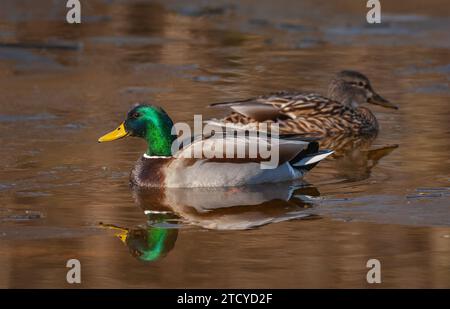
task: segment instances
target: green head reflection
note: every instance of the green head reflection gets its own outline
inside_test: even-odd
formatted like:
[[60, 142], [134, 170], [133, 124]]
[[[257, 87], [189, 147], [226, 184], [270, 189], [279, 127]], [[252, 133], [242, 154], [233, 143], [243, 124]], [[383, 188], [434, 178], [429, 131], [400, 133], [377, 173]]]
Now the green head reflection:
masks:
[[166, 256], [174, 247], [178, 234], [178, 229], [169, 226], [164, 222], [171, 219], [169, 215], [163, 214], [151, 215], [147, 214], [149, 221], [145, 227], [139, 227], [130, 229], [108, 224], [100, 224], [101, 226], [118, 231], [115, 235], [117, 237], [128, 247], [132, 256], [144, 262], [154, 262]]
[[134, 229], [128, 236], [126, 243], [132, 255], [142, 261], [149, 262], [155, 261], [166, 255], [169, 251], [173, 249], [178, 233], [177, 229], [153, 227], [149, 227], [145, 230]]

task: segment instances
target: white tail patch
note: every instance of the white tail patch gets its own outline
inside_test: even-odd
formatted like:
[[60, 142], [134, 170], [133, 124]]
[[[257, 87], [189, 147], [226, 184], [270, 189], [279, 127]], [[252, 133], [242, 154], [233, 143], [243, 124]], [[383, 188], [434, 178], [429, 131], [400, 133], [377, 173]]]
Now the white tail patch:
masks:
[[150, 210], [144, 210], [144, 214], [146, 215], [151, 214], [169, 214], [172, 212], [168, 211], [164, 211]]
[[305, 166], [316, 163], [324, 159], [333, 153], [335, 151], [321, 151], [323, 152], [309, 156], [308, 156], [293, 164], [293, 166], [298, 167]]

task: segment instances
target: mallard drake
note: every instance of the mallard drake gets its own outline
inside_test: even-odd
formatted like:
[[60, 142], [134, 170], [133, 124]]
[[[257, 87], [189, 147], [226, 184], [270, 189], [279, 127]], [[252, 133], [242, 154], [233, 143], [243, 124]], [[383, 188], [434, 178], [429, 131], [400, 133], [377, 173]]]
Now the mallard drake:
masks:
[[[318, 151], [318, 142], [308, 142], [294, 137], [265, 140], [259, 135], [251, 139], [247, 137], [241, 138], [235, 138], [235, 136], [212, 136], [194, 140], [189, 146], [174, 151], [172, 156], [172, 145], [176, 138], [171, 132], [173, 123], [168, 114], [160, 107], [150, 105], [140, 104], [130, 110], [127, 115], [126, 120], [113, 131], [99, 138], [97, 142], [104, 142], [116, 140], [128, 136], [140, 137], [147, 141], [148, 147], [146, 152], [139, 158], [132, 171], [130, 177], [131, 183], [140, 187], [223, 187], [265, 183], [281, 182], [300, 178], [320, 161], [333, 152], [328, 150]], [[234, 147], [244, 147], [257, 142], [266, 143], [278, 146], [278, 164], [273, 168], [261, 168], [261, 158], [228, 158], [225, 154], [220, 158], [192, 158], [192, 150], [206, 147], [218, 149], [228, 143], [232, 143]]]
[[362, 103], [369, 103], [395, 109], [399, 108], [382, 97], [374, 91], [368, 78], [364, 75], [355, 71], [346, 70], [340, 72], [331, 80], [328, 90], [328, 97], [315, 93], [283, 91], [248, 99], [228, 102], [213, 103], [209, 107], [229, 107], [234, 111], [229, 115], [218, 121], [211, 121], [211, 123], [232, 123], [244, 125], [257, 122], [277, 122], [280, 126], [280, 133], [290, 133], [313, 134], [317, 136], [323, 136], [339, 134], [350, 134], [354, 135], [365, 134], [376, 134], [379, 128], [377, 119], [369, 109], [361, 106]]

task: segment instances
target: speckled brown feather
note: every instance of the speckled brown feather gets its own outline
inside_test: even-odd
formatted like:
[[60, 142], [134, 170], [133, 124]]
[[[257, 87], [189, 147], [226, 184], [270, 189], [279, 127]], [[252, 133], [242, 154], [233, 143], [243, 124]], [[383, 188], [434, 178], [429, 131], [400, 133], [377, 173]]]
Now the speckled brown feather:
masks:
[[[376, 118], [369, 109], [363, 107], [353, 108], [315, 93], [276, 92], [272, 94], [255, 98], [251, 100], [247, 100], [241, 104], [252, 103], [269, 104], [280, 109], [280, 118], [266, 121], [279, 123], [281, 133], [298, 133], [302, 134], [309, 133], [323, 136], [337, 134], [370, 134], [378, 130], [378, 124]], [[254, 119], [247, 117], [236, 112], [230, 114], [221, 121], [243, 124], [256, 123]], [[224, 104], [232, 106], [233, 102], [229, 102]]]

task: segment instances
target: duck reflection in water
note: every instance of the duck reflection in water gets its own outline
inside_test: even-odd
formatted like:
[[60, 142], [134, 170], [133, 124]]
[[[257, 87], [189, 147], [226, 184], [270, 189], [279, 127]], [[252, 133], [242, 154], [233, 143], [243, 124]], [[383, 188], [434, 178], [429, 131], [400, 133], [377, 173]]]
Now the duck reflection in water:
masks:
[[320, 218], [316, 215], [308, 214], [306, 210], [311, 207], [320, 195], [315, 187], [285, 183], [275, 185], [221, 188], [205, 188], [141, 189], [133, 187], [133, 196], [137, 205], [142, 209], [147, 218], [147, 224], [132, 228], [100, 223], [102, 227], [118, 231], [115, 235], [128, 247], [131, 255], [142, 261], [153, 262], [162, 258], [174, 248], [179, 232], [182, 232], [182, 227], [197, 226], [202, 228], [218, 230], [244, 230], [256, 228], [268, 224], [297, 219], [313, 219]]
[[153, 214], [147, 214], [148, 220], [145, 225], [132, 228], [121, 227], [116, 225], [100, 223], [100, 226], [106, 228], [111, 229], [116, 231], [115, 236], [123, 242], [129, 249], [132, 256], [144, 262], [151, 262], [156, 261], [162, 258], [173, 249], [178, 236], [178, 228], [171, 221], [177, 220], [177, 217], [169, 213], [155, 213]]
[[375, 135], [358, 136], [338, 135], [325, 137], [319, 140], [320, 147], [325, 147], [334, 151], [329, 160], [332, 164], [331, 168], [327, 166], [328, 169], [334, 172], [337, 177], [345, 179], [348, 181], [359, 181], [367, 179], [370, 177], [372, 169], [377, 165], [380, 160], [398, 148], [398, 144], [381, 145], [377, 145], [374, 143], [378, 135], [374, 134]]

